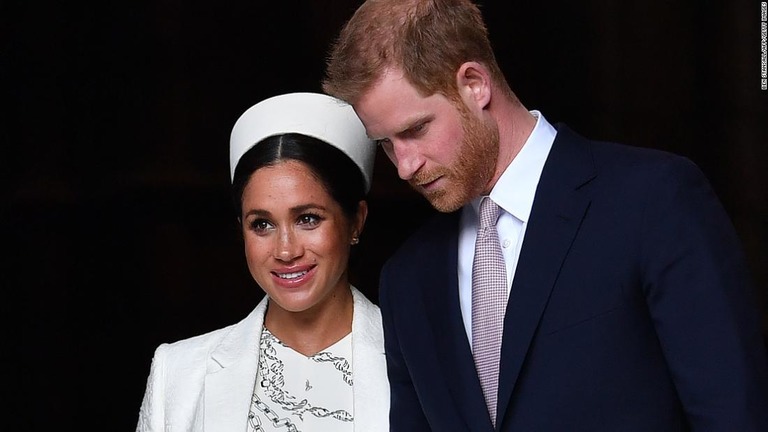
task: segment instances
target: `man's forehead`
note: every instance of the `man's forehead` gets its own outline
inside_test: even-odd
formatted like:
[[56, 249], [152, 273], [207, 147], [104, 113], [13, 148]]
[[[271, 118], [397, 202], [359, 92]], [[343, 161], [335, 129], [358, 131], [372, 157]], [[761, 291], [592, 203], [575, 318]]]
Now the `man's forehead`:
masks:
[[435, 95], [426, 98], [421, 96], [414, 86], [397, 69], [383, 74], [381, 78], [362, 95], [353, 106], [356, 112], [365, 126], [368, 136], [373, 139], [380, 139], [390, 136], [408, 129], [430, 115], [433, 97], [440, 97]]

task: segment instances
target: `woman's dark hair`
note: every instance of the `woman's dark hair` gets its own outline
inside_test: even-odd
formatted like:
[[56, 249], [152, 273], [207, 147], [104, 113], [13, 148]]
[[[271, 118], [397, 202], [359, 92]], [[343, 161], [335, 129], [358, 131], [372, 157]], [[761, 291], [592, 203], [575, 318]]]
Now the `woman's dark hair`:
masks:
[[340, 206], [349, 219], [353, 220], [357, 212], [359, 202], [365, 199], [365, 182], [362, 173], [358, 167], [347, 155], [337, 148], [321, 140], [298, 133], [288, 133], [265, 138], [245, 152], [236, 165], [232, 186], [232, 196], [237, 218], [242, 216], [242, 197], [245, 187], [253, 173], [262, 167], [274, 165], [281, 161], [294, 160], [302, 162], [313, 171], [329, 194]]

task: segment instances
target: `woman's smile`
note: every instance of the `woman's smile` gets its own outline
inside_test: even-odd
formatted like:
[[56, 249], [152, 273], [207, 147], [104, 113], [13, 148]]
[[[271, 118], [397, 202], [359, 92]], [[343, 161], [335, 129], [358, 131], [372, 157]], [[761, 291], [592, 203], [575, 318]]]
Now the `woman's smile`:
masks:
[[311, 280], [315, 273], [316, 265], [310, 266], [302, 266], [289, 269], [284, 269], [272, 271], [273, 279], [274, 283], [285, 288], [298, 288], [304, 285]]

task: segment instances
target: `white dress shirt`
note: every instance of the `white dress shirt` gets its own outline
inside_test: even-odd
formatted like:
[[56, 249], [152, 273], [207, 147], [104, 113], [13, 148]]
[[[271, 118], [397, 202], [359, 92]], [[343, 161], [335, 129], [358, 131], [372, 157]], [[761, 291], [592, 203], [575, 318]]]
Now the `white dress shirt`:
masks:
[[[507, 282], [507, 295], [509, 295], [526, 229], [540, 176], [556, 135], [556, 130], [544, 117], [540, 112], [534, 110], [530, 113], [537, 119], [534, 129], [517, 155], [505, 170], [493, 188], [490, 194], [491, 199], [501, 207], [502, 212], [497, 223], [497, 228], [506, 266]], [[460, 221], [458, 265], [459, 293], [461, 311], [468, 340], [472, 341], [472, 267], [478, 220], [479, 204], [482, 197], [478, 197], [463, 207]]]

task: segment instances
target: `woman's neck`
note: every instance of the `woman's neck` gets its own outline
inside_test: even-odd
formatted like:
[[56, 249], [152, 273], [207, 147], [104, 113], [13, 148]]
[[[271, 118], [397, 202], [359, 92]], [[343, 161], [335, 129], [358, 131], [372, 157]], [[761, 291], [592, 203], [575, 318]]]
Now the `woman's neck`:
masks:
[[265, 327], [282, 342], [298, 352], [306, 356], [311, 356], [327, 348], [340, 340], [351, 332], [353, 309], [353, 299], [351, 289], [340, 290], [321, 303], [308, 310], [297, 312], [293, 312], [283, 309], [270, 300], [265, 318]]

